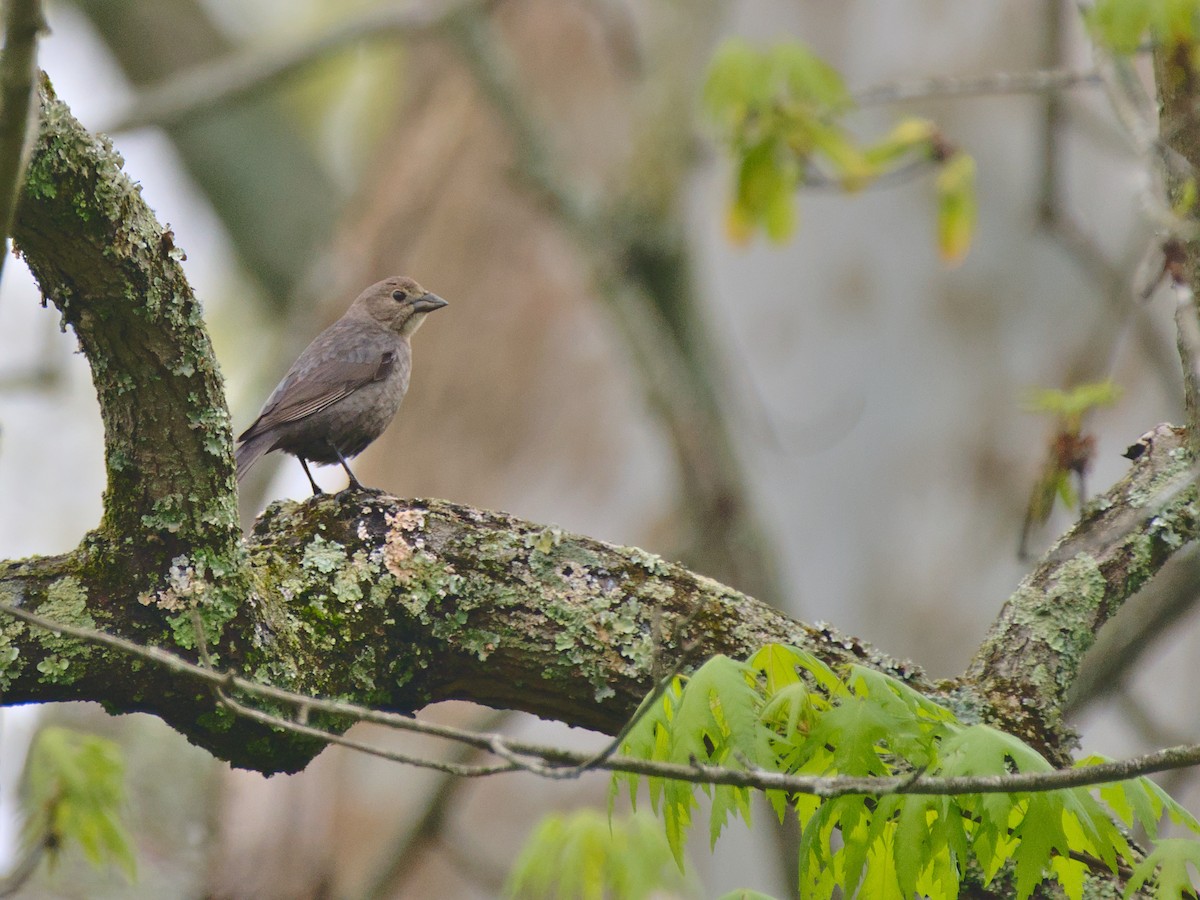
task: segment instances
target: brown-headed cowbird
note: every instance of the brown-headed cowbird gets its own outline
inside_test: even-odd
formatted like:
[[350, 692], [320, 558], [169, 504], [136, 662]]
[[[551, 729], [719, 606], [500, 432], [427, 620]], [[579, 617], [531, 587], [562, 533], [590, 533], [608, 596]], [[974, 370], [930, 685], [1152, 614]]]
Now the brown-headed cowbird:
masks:
[[407, 277], [391, 277], [364, 290], [340, 319], [320, 334], [302, 353], [273, 392], [255, 422], [239, 436], [236, 454], [238, 481], [262, 455], [276, 449], [297, 456], [316, 494], [322, 493], [306, 463], [342, 464], [354, 489], [363, 489], [346, 461], [360, 453], [382, 433], [397, 413], [408, 387], [411, 367], [410, 339], [429, 313], [448, 304]]

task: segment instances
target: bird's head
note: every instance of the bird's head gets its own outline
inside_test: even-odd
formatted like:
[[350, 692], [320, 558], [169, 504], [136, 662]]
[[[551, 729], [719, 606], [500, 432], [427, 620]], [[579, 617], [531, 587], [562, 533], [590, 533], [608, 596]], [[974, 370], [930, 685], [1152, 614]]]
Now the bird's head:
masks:
[[428, 313], [448, 305], [446, 301], [421, 287], [416, 281], [408, 277], [394, 276], [377, 283], [364, 291], [355, 301], [351, 308], [351, 312], [367, 316], [405, 337], [410, 337], [420, 326]]

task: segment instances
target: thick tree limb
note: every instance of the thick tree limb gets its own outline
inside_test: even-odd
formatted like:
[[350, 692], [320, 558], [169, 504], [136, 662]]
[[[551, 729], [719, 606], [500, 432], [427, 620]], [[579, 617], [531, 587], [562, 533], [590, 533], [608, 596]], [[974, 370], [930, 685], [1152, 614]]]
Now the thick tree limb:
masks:
[[[918, 672], [828, 628], [803, 625], [740, 593], [652, 555], [464, 506], [362, 493], [272, 505], [243, 544], [234, 513], [230, 435], [220, 382], [196, 304], [176, 264], [169, 234], [157, 225], [109, 147], [83, 131], [46, 87], [42, 123], [17, 221], [17, 243], [90, 359], [105, 426], [109, 481], [102, 527], [71, 554], [0, 564], [0, 602], [50, 618], [194, 656], [196, 612], [214, 666], [309, 696], [337, 698], [384, 710], [410, 711], [438, 699], [466, 698], [615, 733], [684, 645], [699, 661], [719, 652], [742, 657], [769, 640], [798, 645], [830, 663], [862, 662], [937, 694]], [[1059, 718], [1065, 692], [1100, 623], [1177, 549], [1196, 538], [1194, 467], [1177, 431], [1163, 427], [1125, 480], [1103, 495], [1011, 599], [964, 680], [940, 689], [959, 709], [996, 722], [1061, 760], [1071, 739]], [[319, 736], [291, 734], [264, 722], [230, 714], [190, 674], [160, 672], [134, 656], [4, 618], [0, 620], [0, 694], [7, 703], [68, 699], [100, 699], [111, 711], [151, 711], [220, 757], [267, 772], [300, 769], [324, 746]], [[352, 719], [314, 707], [311, 725], [336, 733]]]
[[[803, 647], [832, 663], [863, 662], [927, 688], [916, 671], [826, 627], [805, 626], [742, 594], [638, 549], [619, 547], [496, 514], [438, 501], [404, 503], [384, 495], [347, 494], [272, 505], [260, 519], [248, 548], [255, 593], [213, 648], [222, 667], [234, 666], [249, 677], [315, 696], [348, 698], [383, 709], [414, 710], [436, 700], [459, 698], [528, 712], [615, 734], [652, 686], [655, 656], [668, 663], [686, 642], [700, 661], [719, 652], [742, 658], [766, 642], [779, 641]], [[0, 686], [8, 703], [47, 699], [107, 699], [116, 710], [145, 709], [156, 712], [198, 743], [238, 764], [266, 770], [300, 767], [320, 748], [314, 742], [259, 741], [248, 747], [196, 724], [214, 705], [206, 691], [192, 690], [190, 711], [174, 681], [149, 672], [126, 683], [115, 678], [113, 654], [0, 621], [0, 658], [13, 657], [0, 671]], [[176, 623], [176, 635], [187, 635], [183, 612], [192, 601], [204, 604], [213, 588], [183, 572], [173, 585], [136, 598], [81, 580], [74, 556], [0, 569], [0, 594], [7, 602], [73, 625], [102, 621], [100, 611], [147, 605]], [[128, 623], [112, 616], [109, 630], [126, 631]], [[61, 678], [52, 677], [64, 660], [68, 665]]]
[[14, 238], [46, 297], [60, 309], [65, 324], [72, 326], [91, 367], [105, 429], [107, 480], [102, 536], [125, 544], [128, 554], [145, 562], [167, 560], [198, 545], [213, 553], [236, 555], [240, 530], [233, 498], [231, 430], [222, 384], [200, 309], [178, 263], [182, 255], [141, 198], [140, 189], [120, 171], [122, 160], [107, 142], [88, 134], [54, 95], [47, 82], [43, 84], [41, 131], [37, 138], [15, 224]]
[[[954, 795], [1051, 791], [1067, 788], [1104, 785], [1141, 776], [1200, 765], [1200, 744], [1185, 744], [1126, 759], [1053, 770], [986, 775], [945, 776], [910, 773], [884, 776], [800, 775], [764, 769], [751, 765], [713, 765], [693, 761], [686, 764], [609, 754], [600, 755], [523, 741], [498, 734], [439, 724], [341, 701], [323, 700], [283, 690], [214, 669], [209, 658], [200, 666], [157, 648], [145, 648], [96, 630], [64, 625], [1, 603], [0, 612], [46, 630], [68, 635], [94, 645], [108, 646], [211, 685], [239, 715], [274, 723], [278, 728], [397, 762], [432, 769], [451, 777], [470, 778], [522, 771], [564, 781], [597, 771], [650, 776], [706, 785], [725, 785], [812, 795], [828, 799], [848, 795]], [[420, 757], [345, 738], [305, 723], [314, 711], [450, 741], [461, 751], [472, 750], [498, 757], [503, 762], [482, 764]], [[264, 712], [256, 705], [263, 700], [277, 701], [292, 710], [290, 715]], [[234, 690], [253, 698], [248, 704], [228, 698]]]

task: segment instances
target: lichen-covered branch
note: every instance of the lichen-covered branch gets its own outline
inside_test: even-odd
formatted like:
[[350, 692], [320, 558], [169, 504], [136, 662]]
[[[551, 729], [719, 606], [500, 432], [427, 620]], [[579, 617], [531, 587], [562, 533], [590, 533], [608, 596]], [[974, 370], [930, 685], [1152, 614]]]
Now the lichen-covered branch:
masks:
[[1181, 429], [1160, 426], [1146, 441], [1147, 447], [1125, 478], [1089, 505], [1080, 520], [1024, 580], [991, 627], [966, 674], [966, 683], [985, 701], [1001, 726], [1063, 762], [1073, 742], [1062, 722], [1062, 712], [1084, 656], [1094, 643], [1097, 631], [1178, 549], [1196, 539], [1200, 526], [1200, 507], [1197, 503], [1196, 466]]
[[[220, 665], [261, 681], [316, 696], [347, 698], [384, 709], [414, 710], [436, 700], [463, 698], [615, 733], [650, 689], [659, 667], [670, 665], [685, 646], [698, 662], [720, 652], [741, 658], [770, 640], [799, 645], [832, 663], [861, 662], [928, 688], [918, 672], [832, 630], [799, 624], [762, 603], [642, 550], [615, 546], [498, 514], [438, 501], [403, 502], [384, 495], [347, 493], [273, 505], [262, 515], [247, 546], [255, 596], [210, 646]], [[113, 653], [0, 618], [0, 691], [8, 703], [45, 699], [103, 699], [116, 711], [148, 708], [224, 759], [266, 771], [302, 767], [321, 747], [284, 735], [246, 740], [248, 724], [219, 721], [208, 693], [189, 685], [190, 691]], [[0, 598], [65, 623], [125, 632], [130, 624], [105, 615], [107, 609], [129, 607], [130, 597], [106, 594], [77, 575], [77, 557], [0, 567]], [[191, 646], [188, 612], [192, 603], [206, 604], [213, 587], [185, 571], [176, 571], [171, 586], [139, 597], [136, 606], [177, 623], [177, 645]]]
[[219, 374], [199, 306], [178, 262], [182, 255], [143, 200], [138, 186], [121, 171], [122, 160], [107, 141], [87, 133], [44, 81], [42, 96], [42, 117], [14, 227], [14, 239], [45, 295], [74, 331], [92, 370], [105, 430], [107, 485], [102, 533], [108, 540], [121, 540], [129, 554], [157, 561], [199, 547], [218, 553], [231, 553], [241, 535], [233, 495], [231, 428]]

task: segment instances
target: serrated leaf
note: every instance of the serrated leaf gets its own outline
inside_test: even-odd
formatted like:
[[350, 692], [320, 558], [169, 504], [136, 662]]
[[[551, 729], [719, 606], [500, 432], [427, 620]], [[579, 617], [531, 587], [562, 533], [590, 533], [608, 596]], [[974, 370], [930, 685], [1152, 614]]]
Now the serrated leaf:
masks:
[[1189, 867], [1200, 871], [1200, 843], [1187, 839], [1165, 839], [1158, 842], [1151, 853], [1143, 860], [1135, 865], [1126, 887], [1125, 897], [1131, 897], [1150, 880], [1155, 880], [1155, 896], [1162, 898], [1177, 898], [1195, 890], [1195, 883], [1189, 872]]
[[1070, 900], [1082, 900], [1085, 878], [1090, 871], [1086, 863], [1064, 856], [1059, 855], [1053, 858], [1051, 864], [1052, 870], [1057, 881]]
[[681, 892], [688, 888], [689, 879], [673, 864], [671, 853], [656, 822], [649, 817], [636, 815], [613, 820], [594, 810], [585, 809], [567, 814], [550, 814], [540, 822], [518, 856], [505, 886], [505, 895], [524, 900], [586, 900], [618, 897], [645, 900], [662, 892]]
[[800, 657], [795, 649], [783, 644], [773, 643], [766, 645], [751, 656], [747, 663], [750, 668], [763, 674], [765, 678], [765, 687], [769, 697], [788, 687], [802, 682], [799, 675]]
[[[896, 824], [895, 845], [898, 849], [895, 856], [895, 870], [901, 894], [906, 897], [912, 897], [917, 889], [917, 882], [927, 861], [932, 857], [929, 853], [932, 835], [931, 826], [931, 807], [938, 802], [938, 798], [913, 796], [904, 798]], [[936, 821], [937, 813], [933, 812], [933, 821]]]

